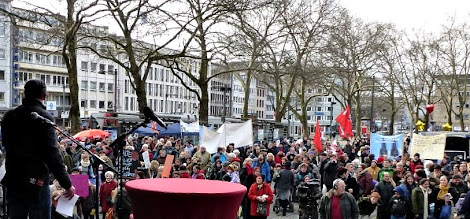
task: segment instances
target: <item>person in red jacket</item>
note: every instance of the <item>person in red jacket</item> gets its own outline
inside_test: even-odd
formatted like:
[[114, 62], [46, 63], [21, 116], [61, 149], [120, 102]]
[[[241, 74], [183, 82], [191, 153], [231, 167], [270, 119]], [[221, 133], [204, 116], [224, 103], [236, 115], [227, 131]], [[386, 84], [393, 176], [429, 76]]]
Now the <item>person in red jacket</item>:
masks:
[[248, 197], [251, 201], [251, 210], [249, 218], [253, 218], [266, 219], [269, 214], [270, 205], [273, 200], [273, 193], [270, 185], [264, 182], [264, 176], [260, 175], [256, 177], [256, 182], [251, 185], [248, 195]]
[[111, 206], [108, 204], [109, 200], [111, 200], [111, 194], [113, 190], [117, 187], [117, 182], [113, 180], [114, 176], [113, 172], [109, 171], [105, 173], [105, 177], [106, 181], [100, 186], [99, 195], [100, 204], [101, 208], [101, 212], [103, 213], [103, 218], [107, 217], [106, 216], [106, 213]]

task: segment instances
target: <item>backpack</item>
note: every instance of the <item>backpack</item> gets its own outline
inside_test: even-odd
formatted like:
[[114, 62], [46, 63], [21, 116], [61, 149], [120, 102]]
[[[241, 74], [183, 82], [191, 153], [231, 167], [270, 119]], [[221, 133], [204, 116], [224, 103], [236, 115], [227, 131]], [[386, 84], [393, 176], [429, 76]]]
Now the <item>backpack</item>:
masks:
[[391, 203], [391, 214], [395, 215], [399, 215], [402, 216], [406, 215], [407, 211], [407, 202], [402, 198], [392, 198]]

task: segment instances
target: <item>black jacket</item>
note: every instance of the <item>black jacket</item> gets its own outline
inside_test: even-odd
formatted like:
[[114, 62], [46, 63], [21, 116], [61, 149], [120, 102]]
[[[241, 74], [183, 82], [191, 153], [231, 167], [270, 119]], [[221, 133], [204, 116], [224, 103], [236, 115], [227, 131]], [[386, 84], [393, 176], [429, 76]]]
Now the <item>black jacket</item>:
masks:
[[393, 185], [389, 182], [382, 181], [376, 185], [374, 190], [380, 194], [380, 198], [378, 206], [379, 211], [381, 209], [385, 211], [389, 211], [389, 204], [391, 199], [393, 195]]
[[62, 187], [66, 189], [71, 188], [71, 182], [68, 173], [66, 172], [64, 163], [59, 151], [57, 138], [54, 127], [32, 118], [31, 112], [36, 112], [41, 116], [51, 120], [52, 118], [40, 101], [25, 98], [22, 105], [5, 113], [1, 126], [1, 130], [3, 139], [3, 144], [6, 149], [6, 174], [1, 183], [7, 187], [14, 189], [24, 193], [24, 195], [34, 195], [35, 190], [41, 186], [49, 186], [48, 181], [49, 170], [59, 182]]
[[290, 170], [284, 169], [282, 169], [279, 174], [279, 176], [277, 176], [273, 177], [273, 181], [276, 183], [275, 186], [276, 189], [289, 190], [291, 189], [294, 184], [294, 173], [289, 169]]
[[338, 162], [332, 162], [330, 161], [325, 164], [324, 168], [323, 172], [324, 171], [322, 179], [324, 183], [328, 190], [332, 188], [333, 188], [333, 181], [336, 179], [337, 175]]

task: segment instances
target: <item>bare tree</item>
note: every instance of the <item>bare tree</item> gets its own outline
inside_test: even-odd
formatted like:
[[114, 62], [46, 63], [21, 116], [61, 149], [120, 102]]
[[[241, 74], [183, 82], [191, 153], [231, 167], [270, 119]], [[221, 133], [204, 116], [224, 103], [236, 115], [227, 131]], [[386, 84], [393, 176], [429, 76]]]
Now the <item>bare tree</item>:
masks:
[[[434, 94], [437, 78], [439, 74], [439, 66], [440, 54], [438, 51], [436, 44], [436, 40], [433, 35], [428, 33], [426, 34], [417, 34], [403, 43], [407, 45], [404, 49], [396, 50], [401, 58], [399, 64], [400, 70], [393, 74], [394, 77], [397, 82], [396, 84], [404, 101], [409, 113], [412, 117], [412, 121], [415, 122], [421, 119], [426, 125], [425, 129], [427, 129], [430, 115], [424, 110], [424, 105], [437, 102], [439, 100]], [[421, 113], [424, 117], [419, 117]]]
[[[439, 88], [441, 95], [442, 101], [445, 105], [448, 113], [448, 120], [449, 124], [452, 124], [450, 110], [457, 116], [461, 130], [465, 130], [464, 119], [464, 109], [469, 97], [468, 92], [468, 82], [470, 78], [470, 35], [467, 23], [460, 24], [456, 24], [455, 19], [451, 18], [451, 22], [444, 27], [437, 45], [438, 52], [442, 54], [442, 65], [441, 69], [442, 75], [438, 78]], [[456, 109], [454, 107], [454, 100], [461, 106]]]
[[[182, 28], [188, 38], [188, 48], [184, 58], [177, 58], [167, 61], [168, 66], [172, 69], [173, 74], [180, 80], [184, 87], [195, 94], [200, 103], [199, 116], [200, 124], [208, 125], [208, 113], [209, 95], [208, 88], [210, 80], [219, 75], [235, 71], [230, 69], [217, 72], [211, 73], [210, 68], [211, 61], [215, 61], [225, 47], [218, 40], [223, 28], [222, 23], [226, 24], [227, 16], [233, 12], [246, 10], [252, 8], [248, 1], [210, 0], [201, 1], [199, 0], [181, 0], [179, 2], [181, 11], [171, 16], [172, 20], [177, 26]], [[187, 77], [198, 87], [196, 88], [191, 88], [179, 73], [180, 72]], [[191, 71], [197, 68], [197, 72]]]
[[351, 17], [346, 10], [342, 10], [338, 14], [335, 21], [331, 26], [329, 33], [328, 43], [323, 53], [325, 62], [332, 66], [331, 70], [334, 76], [325, 85], [333, 89], [332, 94], [335, 98], [343, 107], [349, 105], [354, 111], [356, 135], [360, 135], [361, 109], [361, 99], [362, 93], [366, 88], [375, 72], [376, 64], [379, 60], [378, 52], [383, 48], [386, 41], [386, 34], [391, 27], [389, 24], [371, 23], [364, 23], [362, 20]]
[[[183, 29], [179, 27], [169, 26], [165, 23], [171, 22], [173, 18], [168, 18], [167, 5], [173, 2], [170, 0], [164, 0], [156, 2], [149, 0], [102, 0], [103, 4], [109, 17], [118, 25], [121, 36], [117, 36], [109, 33], [102, 33], [91, 30], [84, 30], [81, 35], [83, 40], [90, 42], [80, 47], [86, 49], [92, 52], [101, 58], [107, 59], [112, 61], [124, 69], [132, 87], [136, 92], [139, 111], [143, 113], [143, 108], [147, 106], [146, 89], [146, 80], [153, 64], [160, 60], [172, 59], [177, 57], [181, 57], [186, 51], [188, 43], [184, 44], [182, 50], [178, 51], [171, 50], [167, 48], [169, 44], [177, 40]], [[181, 27], [185, 27], [189, 21], [186, 21]], [[96, 44], [101, 44], [101, 47], [97, 48]], [[134, 39], [138, 36], [141, 39]], [[146, 41], [155, 42], [150, 43]]]
[[[249, 118], [248, 111], [248, 105], [251, 93], [251, 82], [255, 73], [261, 64], [261, 57], [265, 56], [264, 51], [266, 45], [273, 37], [277, 37], [277, 32], [279, 29], [279, 20], [282, 10], [281, 1], [273, 1], [268, 4], [259, 5], [251, 10], [238, 10], [234, 11], [228, 22], [234, 29], [232, 33], [222, 38], [222, 42], [227, 44], [225, 47], [227, 51], [223, 53], [225, 64], [231, 69], [238, 69], [243, 68], [248, 69], [243, 73], [236, 71], [232, 72], [240, 83], [244, 91], [243, 112], [242, 118], [246, 119]], [[226, 60], [241, 60], [237, 62], [230, 62]]]
[[34, 8], [29, 13], [37, 15], [35, 19], [30, 19], [33, 17], [8, 12], [12, 18], [18, 21], [23, 21], [30, 22], [34, 25], [44, 25], [49, 28], [46, 32], [47, 38], [40, 42], [38, 41], [33, 42], [42, 46], [49, 45], [52, 41], [61, 40], [61, 48], [56, 51], [51, 51], [51, 53], [60, 52], [62, 56], [68, 71], [71, 107], [69, 114], [69, 119], [71, 122], [71, 129], [72, 133], [78, 132], [80, 129], [80, 116], [78, 96], [77, 61], [77, 52], [78, 46], [77, 37], [82, 26], [88, 25], [97, 19], [101, 18], [102, 10], [96, 9], [99, 0], [84, 1], [70, 0], [66, 0], [67, 12], [65, 16], [62, 15], [58, 12], [42, 6], [28, 3], [28, 4]]
[[404, 70], [400, 68], [400, 63], [402, 58], [397, 50], [400, 43], [400, 39], [403, 34], [396, 31], [391, 31], [389, 37], [388, 35], [389, 42], [383, 49], [378, 52], [380, 60], [377, 64], [378, 68], [377, 71], [380, 72], [381, 78], [379, 84], [379, 90], [383, 97], [383, 102], [389, 106], [389, 112], [387, 113], [390, 117], [389, 123], [390, 123], [388, 134], [393, 135], [394, 133], [394, 125], [396, 117], [401, 108], [404, 104], [403, 100], [399, 94], [400, 94], [394, 75], [399, 71]]

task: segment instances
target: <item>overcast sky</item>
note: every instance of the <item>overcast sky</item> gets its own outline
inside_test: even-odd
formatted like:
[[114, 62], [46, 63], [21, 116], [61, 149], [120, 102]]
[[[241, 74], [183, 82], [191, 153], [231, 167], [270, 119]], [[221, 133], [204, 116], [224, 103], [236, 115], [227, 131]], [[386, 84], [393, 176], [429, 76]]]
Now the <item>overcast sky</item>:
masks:
[[470, 1], [466, 0], [340, 0], [340, 5], [341, 5], [349, 10], [353, 16], [361, 18], [367, 21], [389, 22], [394, 24], [400, 29], [412, 30], [413, 29], [420, 29], [426, 32], [438, 32], [442, 24], [446, 24], [450, 16], [455, 16], [458, 21], [462, 21], [469, 20], [470, 8]]

